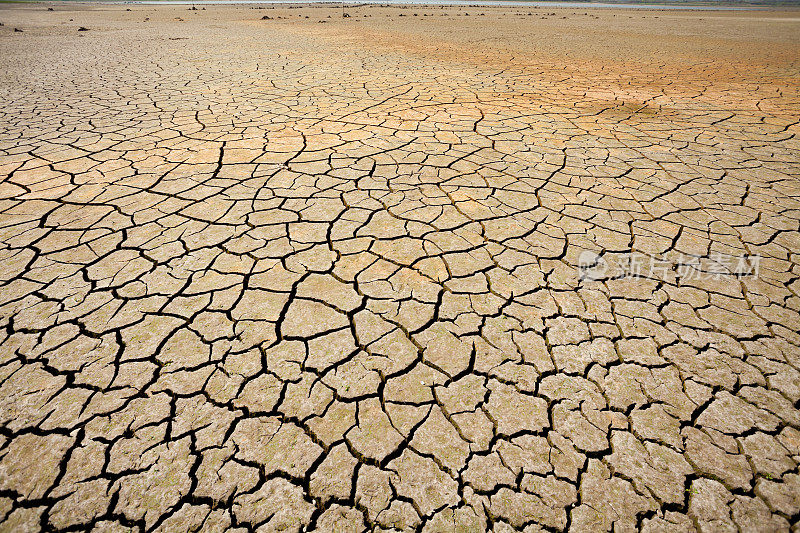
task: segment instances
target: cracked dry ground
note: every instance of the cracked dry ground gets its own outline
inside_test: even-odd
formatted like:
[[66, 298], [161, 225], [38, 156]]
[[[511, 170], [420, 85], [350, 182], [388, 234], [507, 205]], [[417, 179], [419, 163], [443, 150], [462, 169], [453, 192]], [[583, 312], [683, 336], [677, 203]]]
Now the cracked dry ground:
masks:
[[[800, 274], [797, 19], [750, 13], [701, 20], [697, 14], [598, 12], [543, 19], [494, 8], [476, 25], [454, 9], [428, 9], [417, 24], [397, 22], [401, 9], [361, 8], [346, 20], [330, 9], [281, 10], [91, 7], [51, 13], [37, 6], [0, 9], [0, 241], [0, 530], [251, 531], [789, 531], [800, 513]], [[674, 270], [644, 279], [621, 278], [579, 282], [574, 264], [582, 250], [669, 256], [718, 252], [761, 257], [759, 276], [696, 279]], [[707, 26], [750, 30], [735, 47], [699, 37]], [[654, 49], [629, 50], [636, 62], [611, 55], [637, 39], [656, 42]], [[530, 38], [564, 24], [563, 41]], [[689, 34], [682, 49], [668, 48], [678, 33]], [[263, 13], [294, 18], [261, 22]]]

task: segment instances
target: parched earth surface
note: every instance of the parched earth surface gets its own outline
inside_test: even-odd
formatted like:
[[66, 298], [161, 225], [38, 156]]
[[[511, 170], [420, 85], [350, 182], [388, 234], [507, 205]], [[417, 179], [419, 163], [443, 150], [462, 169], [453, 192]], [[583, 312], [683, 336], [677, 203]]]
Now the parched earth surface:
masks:
[[[102, 531], [590, 531], [790, 531], [800, 521], [800, 118], [800, 18], [797, 11], [732, 13], [502, 8], [345, 7], [285, 9], [152, 7], [35, 5], [0, 8], [0, 385], [0, 531]], [[739, 257], [749, 271], [685, 270], [684, 258]], [[579, 265], [587, 250], [614, 264], [581, 280]], [[621, 267], [630, 256], [658, 264], [634, 276]]]

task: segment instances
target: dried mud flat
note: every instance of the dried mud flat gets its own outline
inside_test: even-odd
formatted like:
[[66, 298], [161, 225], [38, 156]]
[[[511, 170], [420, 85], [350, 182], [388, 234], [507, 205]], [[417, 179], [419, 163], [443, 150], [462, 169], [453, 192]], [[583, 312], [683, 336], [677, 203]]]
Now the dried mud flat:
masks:
[[[730, 13], [525, 8], [347, 7], [281, 8], [159, 6], [24, 5], [0, 7], [0, 465], [0, 530], [483, 531], [789, 531], [800, 518], [800, 148], [798, 144], [800, 16], [791, 10]], [[666, 263], [634, 277], [614, 268], [580, 279], [578, 267], [586, 250], [620, 263], [631, 257]], [[683, 258], [716, 254], [759, 262], [756, 273], [697, 273], [680, 268]]]

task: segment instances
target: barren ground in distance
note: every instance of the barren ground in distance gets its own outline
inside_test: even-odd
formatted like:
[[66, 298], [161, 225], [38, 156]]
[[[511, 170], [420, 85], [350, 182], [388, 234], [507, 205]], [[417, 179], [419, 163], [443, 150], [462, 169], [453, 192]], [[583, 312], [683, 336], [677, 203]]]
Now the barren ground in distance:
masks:
[[[0, 530], [319, 531], [789, 531], [800, 520], [800, 91], [800, 11], [713, 12], [473, 7], [347, 7], [280, 8], [157, 6], [29, 4], [0, 6], [0, 307]], [[693, 256], [748, 259], [745, 275], [683, 268]], [[610, 266], [581, 281], [577, 267], [585, 250], [602, 254]], [[621, 270], [630, 257], [649, 266], [637, 278]]]

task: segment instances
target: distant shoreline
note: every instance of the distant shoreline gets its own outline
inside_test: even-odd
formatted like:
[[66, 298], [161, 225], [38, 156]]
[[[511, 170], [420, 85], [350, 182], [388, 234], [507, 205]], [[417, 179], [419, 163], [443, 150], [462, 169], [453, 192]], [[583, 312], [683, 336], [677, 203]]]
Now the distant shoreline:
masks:
[[[602, 2], [574, 0], [569, 1], [553, 0], [360, 0], [343, 2], [348, 5], [409, 5], [420, 6], [424, 5], [478, 7], [519, 7], [625, 9], [660, 10], [723, 11], [737, 11], [760, 10], [767, 8], [800, 8], [800, 0], [785, 2], [749, 2], [745, 3], [731, 2], [668, 2], [648, 1], [644, 2], [607, 0]], [[0, 0], [0, 4], [17, 3], [91, 4], [130, 5], [243, 5], [259, 4], [274, 5], [342, 5], [342, 1], [330, 0], [191, 0]]]

